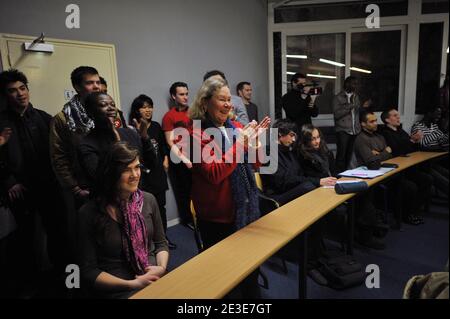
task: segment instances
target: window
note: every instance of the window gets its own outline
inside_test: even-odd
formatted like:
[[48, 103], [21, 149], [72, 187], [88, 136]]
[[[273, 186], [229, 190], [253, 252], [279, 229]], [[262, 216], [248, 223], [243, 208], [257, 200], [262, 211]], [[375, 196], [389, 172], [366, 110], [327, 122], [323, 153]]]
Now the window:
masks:
[[282, 107], [281, 103], [282, 91], [282, 60], [281, 56], [282, 56], [281, 32], [273, 32], [273, 50], [274, 62], [273, 60], [274, 66], [274, 77], [275, 81], [274, 85], [275, 97], [275, 118], [278, 119], [282, 117]]
[[422, 0], [422, 14], [444, 13], [448, 13], [449, 11], [449, 5], [448, 0]]
[[440, 86], [441, 66], [442, 51], [443, 29], [443, 23], [427, 23], [420, 25], [419, 46], [419, 54], [417, 80], [416, 101], [416, 114], [423, 114], [429, 109], [437, 106], [439, 102], [438, 95], [438, 91]]
[[358, 78], [359, 86], [359, 93], [362, 103], [367, 100], [372, 100], [372, 109], [375, 111], [382, 111], [388, 107], [398, 107], [399, 97], [400, 62], [401, 30], [395, 30], [393, 31], [364, 32], [352, 33], [351, 40], [351, 75]]
[[328, 114], [332, 113], [332, 102], [334, 95], [338, 93], [342, 87], [343, 80], [345, 76], [345, 33], [339, 33], [335, 34], [302, 35], [288, 36], [286, 40], [287, 66], [286, 78], [289, 84], [293, 74], [299, 72], [307, 75], [307, 82], [313, 84], [322, 88], [323, 92], [316, 100], [316, 105], [318, 106], [320, 114]]
[[380, 13], [382, 17], [389, 16], [396, 16], [407, 15], [408, 9], [408, 0], [386, 0], [382, 1], [372, 0], [370, 1], [360, 1], [337, 3], [327, 3], [302, 5], [282, 6], [274, 9], [274, 17], [275, 23], [301, 22], [346, 19], [365, 18], [369, 15], [365, 11], [368, 4], [377, 4], [380, 8]]

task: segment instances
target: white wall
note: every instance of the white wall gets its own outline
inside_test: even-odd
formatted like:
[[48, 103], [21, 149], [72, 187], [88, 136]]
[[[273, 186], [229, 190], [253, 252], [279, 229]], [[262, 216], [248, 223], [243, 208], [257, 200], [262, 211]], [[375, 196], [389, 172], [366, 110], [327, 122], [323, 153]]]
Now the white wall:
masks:
[[[159, 122], [167, 110], [168, 88], [172, 82], [183, 81], [189, 83], [192, 100], [201, 83], [203, 74], [208, 70], [217, 69], [224, 71], [233, 89], [240, 80], [252, 81], [254, 92], [254, 102], [259, 105], [262, 114], [268, 114], [267, 25], [266, 0], [153, 0], [149, 1], [139, 0], [120, 1], [116, 0], [32, 0], [18, 0], [12, 1], [0, 0], [0, 33], [9, 33], [27, 35], [38, 35], [43, 31], [47, 37], [85, 41], [111, 43], [116, 46], [121, 103], [122, 108], [127, 114], [132, 100], [135, 96], [144, 93], [152, 97], [155, 103], [155, 120]], [[65, 22], [67, 15], [64, 8], [71, 3], [79, 5], [81, 13], [81, 29], [66, 29]], [[177, 216], [172, 192], [168, 192], [167, 207], [169, 221]]]

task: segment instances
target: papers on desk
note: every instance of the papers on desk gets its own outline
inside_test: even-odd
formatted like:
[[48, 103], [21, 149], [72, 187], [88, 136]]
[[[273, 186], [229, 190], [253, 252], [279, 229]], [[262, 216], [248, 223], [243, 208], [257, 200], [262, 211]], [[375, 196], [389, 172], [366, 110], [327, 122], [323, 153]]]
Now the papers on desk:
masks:
[[378, 170], [368, 170], [366, 166], [362, 166], [355, 169], [345, 171], [339, 174], [340, 176], [349, 177], [355, 177], [359, 178], [370, 179], [375, 178], [381, 176], [390, 171], [394, 170], [396, 168], [392, 168], [382, 167]]

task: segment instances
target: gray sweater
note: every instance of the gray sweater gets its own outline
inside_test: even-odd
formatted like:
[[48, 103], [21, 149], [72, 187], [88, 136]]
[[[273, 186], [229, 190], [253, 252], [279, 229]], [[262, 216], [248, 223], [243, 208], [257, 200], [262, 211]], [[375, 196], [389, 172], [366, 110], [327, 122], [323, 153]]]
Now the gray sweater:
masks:
[[246, 108], [241, 98], [237, 96], [233, 95], [231, 97], [231, 102], [234, 108], [234, 111], [237, 117], [237, 121], [241, 123], [244, 126], [248, 124], [249, 123], [249, 119], [248, 117]]
[[[92, 289], [96, 279], [102, 271], [125, 280], [130, 280], [135, 278], [134, 272], [126, 259], [122, 243], [122, 229], [121, 225], [110, 217], [96, 202], [92, 200], [81, 208], [79, 212], [78, 223], [79, 261], [82, 279], [87, 286]], [[168, 251], [168, 246], [165, 236], [157, 203], [155, 197], [151, 194], [144, 192], [144, 201], [142, 211], [147, 229], [148, 233], [149, 253], [149, 258], [150, 264], [155, 265], [156, 261], [155, 257], [158, 252], [163, 251]], [[105, 292], [93, 291], [94, 294], [100, 297], [117, 298], [126, 298], [135, 292], [133, 291]]]
[[346, 132], [347, 134], [356, 135], [361, 131], [361, 128], [359, 118], [359, 113], [361, 106], [360, 100], [358, 95], [354, 93], [349, 104], [348, 98], [345, 91], [342, 91], [334, 97], [333, 102], [333, 111], [334, 115], [335, 127], [336, 132]]
[[[384, 137], [376, 132], [374, 133], [370, 133], [364, 130], [362, 130], [360, 134], [356, 138], [354, 148], [358, 166], [366, 166], [370, 169], [378, 169], [380, 166], [382, 161], [392, 158], [392, 155], [388, 152], [386, 150], [387, 145]], [[376, 156], [372, 152], [372, 149], [380, 153]]]

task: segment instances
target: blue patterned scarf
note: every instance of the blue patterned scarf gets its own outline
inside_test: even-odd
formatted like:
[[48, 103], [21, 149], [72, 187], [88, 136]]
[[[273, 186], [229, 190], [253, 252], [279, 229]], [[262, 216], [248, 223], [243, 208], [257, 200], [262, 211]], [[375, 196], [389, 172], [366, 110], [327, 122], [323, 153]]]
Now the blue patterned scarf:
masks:
[[[242, 228], [256, 220], [260, 217], [258, 194], [258, 192], [251, 166], [248, 162], [248, 157], [246, 153], [244, 163], [238, 163], [236, 168], [230, 176], [231, 180], [232, 193], [235, 207], [235, 225], [237, 230]], [[238, 135], [238, 131], [231, 121], [227, 120], [224, 125], [226, 129], [233, 128], [233, 136], [229, 136], [230, 142], [235, 143]], [[225, 153], [232, 145], [226, 141], [225, 135], [224, 137], [222, 133], [223, 138], [222, 141], [222, 151]]]

